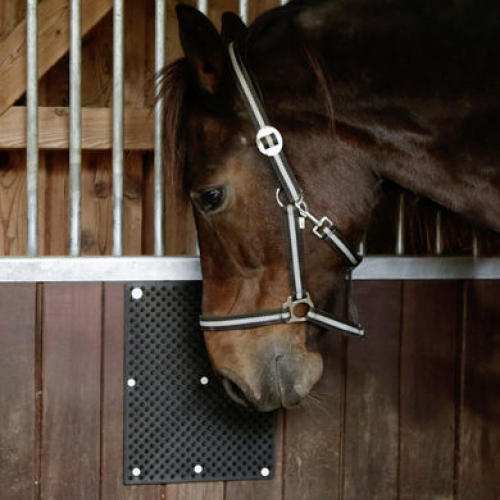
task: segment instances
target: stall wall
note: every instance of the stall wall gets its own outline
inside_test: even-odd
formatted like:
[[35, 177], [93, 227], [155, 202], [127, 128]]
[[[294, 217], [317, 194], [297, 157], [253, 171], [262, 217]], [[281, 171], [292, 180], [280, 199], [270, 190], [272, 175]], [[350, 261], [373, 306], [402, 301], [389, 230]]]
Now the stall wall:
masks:
[[0, 306], [0, 479], [2, 500], [48, 499], [155, 500], [378, 500], [498, 500], [500, 486], [500, 311], [498, 307], [499, 281], [412, 281], [356, 282], [355, 297], [367, 335], [366, 341], [348, 340], [329, 333], [321, 341], [327, 367], [314, 397], [303, 409], [279, 414], [275, 479], [266, 481], [187, 484], [160, 486], [123, 486], [123, 374], [124, 288], [122, 284], [80, 284], [0, 285]]

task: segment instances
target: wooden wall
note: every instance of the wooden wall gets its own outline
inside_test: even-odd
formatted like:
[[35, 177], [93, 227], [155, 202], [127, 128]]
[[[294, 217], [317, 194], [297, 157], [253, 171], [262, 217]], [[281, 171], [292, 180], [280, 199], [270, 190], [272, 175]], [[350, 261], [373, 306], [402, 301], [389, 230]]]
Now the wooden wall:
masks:
[[326, 373], [318, 388], [319, 402], [300, 410], [280, 413], [277, 446], [276, 477], [271, 481], [186, 484], [159, 486], [122, 486], [123, 349], [124, 287], [120, 284], [90, 283], [86, 284], [0, 285], [0, 497], [4, 500], [133, 500], [499, 500], [500, 485], [500, 311], [498, 307], [499, 282], [393, 282], [356, 282], [355, 298], [368, 333], [366, 341], [346, 340], [329, 333], [322, 343], [326, 361]]

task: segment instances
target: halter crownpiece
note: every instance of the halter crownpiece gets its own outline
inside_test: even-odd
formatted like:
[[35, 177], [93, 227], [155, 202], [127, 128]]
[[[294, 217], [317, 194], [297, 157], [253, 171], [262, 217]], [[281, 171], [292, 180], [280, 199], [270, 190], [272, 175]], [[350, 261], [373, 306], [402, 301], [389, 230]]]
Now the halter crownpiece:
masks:
[[[335, 227], [328, 217], [317, 218], [309, 210], [304, 198], [303, 192], [294, 175], [283, 152], [283, 138], [279, 130], [271, 126], [251, 80], [234, 43], [229, 44], [229, 54], [238, 89], [257, 130], [256, 144], [260, 152], [267, 157], [272, 166], [280, 185], [276, 195], [278, 204], [282, 207], [287, 245], [288, 265], [291, 290], [291, 295], [279, 309], [237, 315], [217, 316], [200, 316], [200, 326], [205, 331], [218, 331], [253, 328], [282, 323], [311, 322], [323, 328], [358, 338], [364, 336], [364, 330], [359, 324], [345, 320], [341, 320], [326, 312], [315, 308], [310, 296], [305, 287], [303, 237], [307, 219], [314, 224], [313, 233], [325, 242], [340, 255], [349, 270], [358, 265], [362, 259]], [[280, 191], [285, 191], [288, 202], [284, 203], [280, 199]]]

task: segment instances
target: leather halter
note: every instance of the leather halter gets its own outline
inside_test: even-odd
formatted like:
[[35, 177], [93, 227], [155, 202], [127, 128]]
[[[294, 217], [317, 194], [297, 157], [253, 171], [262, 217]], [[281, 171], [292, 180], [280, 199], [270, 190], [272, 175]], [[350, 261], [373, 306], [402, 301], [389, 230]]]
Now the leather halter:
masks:
[[[229, 54], [238, 89], [257, 130], [256, 143], [261, 153], [268, 157], [281, 187], [277, 190], [276, 199], [283, 211], [288, 254], [288, 264], [292, 294], [279, 309], [237, 315], [217, 316], [200, 316], [200, 327], [206, 331], [218, 331], [253, 328], [283, 323], [310, 322], [329, 330], [337, 331], [343, 334], [355, 337], [364, 337], [364, 330], [359, 324], [338, 318], [322, 310], [316, 309], [305, 287], [303, 260], [304, 256], [303, 245], [303, 235], [306, 219], [314, 224], [313, 233], [337, 252], [350, 270], [361, 262], [362, 258], [343, 237], [328, 217], [317, 218], [309, 210], [304, 200], [303, 192], [296, 179], [283, 152], [283, 139], [281, 133], [275, 128], [271, 126], [251, 80], [238, 52], [236, 44], [232, 43], [229, 47]], [[281, 189], [286, 193], [287, 202], [283, 203], [280, 199]], [[297, 308], [301, 304], [308, 312], [297, 313]]]

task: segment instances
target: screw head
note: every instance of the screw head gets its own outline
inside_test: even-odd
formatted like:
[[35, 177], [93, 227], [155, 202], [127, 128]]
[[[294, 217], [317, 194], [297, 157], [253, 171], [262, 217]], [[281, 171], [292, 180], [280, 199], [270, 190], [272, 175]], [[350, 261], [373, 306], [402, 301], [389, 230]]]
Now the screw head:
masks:
[[261, 469], [260, 474], [264, 477], [268, 477], [270, 474], [270, 469], [265, 467]]
[[200, 382], [202, 385], [206, 385], [210, 382], [209, 381], [208, 377], [204, 376], [200, 378]]
[[143, 292], [141, 288], [135, 287], [137, 288], [132, 289], [131, 294], [131, 295], [134, 300], [138, 300], [142, 298], [143, 294]]
[[132, 475], [136, 477], [140, 476], [141, 474], [141, 469], [137, 467], [132, 469]]
[[198, 464], [194, 466], [194, 469], [193, 469], [196, 474], [201, 474], [203, 470], [203, 467], [200, 465]]
[[127, 385], [130, 387], [134, 387], [136, 384], [136, 380], [132, 378], [131, 378], [127, 380]]

